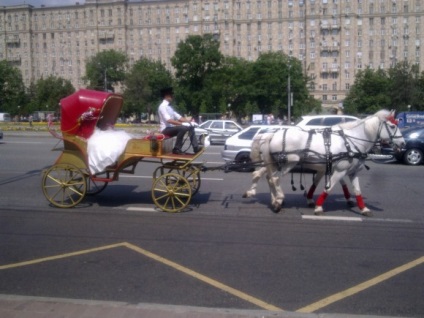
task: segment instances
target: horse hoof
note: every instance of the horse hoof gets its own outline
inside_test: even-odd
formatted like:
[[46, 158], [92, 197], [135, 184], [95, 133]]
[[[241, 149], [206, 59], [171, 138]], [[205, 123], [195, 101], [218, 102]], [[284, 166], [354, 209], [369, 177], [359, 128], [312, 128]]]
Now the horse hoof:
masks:
[[282, 207], [280, 206], [282, 205], [277, 205], [279, 206], [273, 206], [272, 211], [275, 213], [279, 213], [280, 212]]
[[372, 215], [372, 213], [369, 209], [365, 207], [362, 211], [361, 209], [361, 215], [368, 217], [371, 217]]
[[242, 198], [247, 198], [248, 196], [245, 192], [242, 196]]
[[307, 199], [307, 205], [309, 208], [313, 208], [315, 207], [315, 203], [313, 199]]
[[348, 200], [347, 203], [348, 207], [354, 207], [355, 206], [355, 202], [351, 200]]
[[315, 215], [320, 216], [324, 215], [324, 212], [322, 206], [316, 206], [314, 213]]

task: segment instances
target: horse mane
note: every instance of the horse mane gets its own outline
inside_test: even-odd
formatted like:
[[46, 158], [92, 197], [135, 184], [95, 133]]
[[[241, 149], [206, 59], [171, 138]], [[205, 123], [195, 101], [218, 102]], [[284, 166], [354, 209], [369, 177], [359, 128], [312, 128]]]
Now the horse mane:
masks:
[[335, 127], [343, 129], [350, 129], [355, 127], [362, 121], [360, 120], [361, 119], [357, 120], [341, 123], [334, 126], [332, 127]]
[[343, 123], [335, 125], [334, 127], [335, 127], [348, 130], [356, 127], [365, 121], [373, 117], [377, 117], [380, 121], [385, 121], [390, 120], [390, 116], [393, 116], [392, 112], [385, 109], [384, 109], [377, 112], [373, 115], [370, 115], [362, 119], [357, 120]]

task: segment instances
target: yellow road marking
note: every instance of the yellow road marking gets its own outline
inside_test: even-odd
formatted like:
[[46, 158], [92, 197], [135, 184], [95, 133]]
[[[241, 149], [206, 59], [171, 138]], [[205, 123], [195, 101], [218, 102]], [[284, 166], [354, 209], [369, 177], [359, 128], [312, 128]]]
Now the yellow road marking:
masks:
[[32, 265], [44, 262], [61, 259], [86, 254], [100, 251], [114, 248], [124, 246], [122, 243], [117, 243], [119, 244], [115, 244], [96, 248], [78, 251], [70, 253], [62, 254], [43, 258], [27, 261], [12, 264], [0, 266], [0, 270], [1, 270], [20, 267], [25, 266]]
[[177, 270], [201, 281], [253, 304], [261, 308], [272, 311], [283, 311], [282, 309], [267, 303], [231, 287], [192, 270], [160, 256], [127, 242], [119, 243], [96, 248], [89, 249], [68, 253], [22, 262], [0, 266], [0, 270], [9, 269], [31, 265], [37, 264], [45, 262], [67, 258], [105, 250], [120, 247], [125, 247], [161, 263]]
[[348, 297], [360, 292], [371, 287], [391, 278], [406, 271], [411, 269], [424, 263], [424, 256], [415, 260], [403, 265], [393, 269], [376, 277], [350, 288], [338, 293], [334, 294], [319, 301], [304, 307], [297, 310], [297, 312], [306, 313], [311, 313], [317, 310]]
[[123, 243], [124, 245], [133, 250], [159, 262], [175, 269], [199, 280], [215, 287], [233, 295], [239, 298], [249, 302], [258, 306], [264, 309], [272, 311], [283, 311], [282, 309], [262, 301], [238, 290], [210, 278], [192, 270], [160, 256], [138, 247], [129, 243]]

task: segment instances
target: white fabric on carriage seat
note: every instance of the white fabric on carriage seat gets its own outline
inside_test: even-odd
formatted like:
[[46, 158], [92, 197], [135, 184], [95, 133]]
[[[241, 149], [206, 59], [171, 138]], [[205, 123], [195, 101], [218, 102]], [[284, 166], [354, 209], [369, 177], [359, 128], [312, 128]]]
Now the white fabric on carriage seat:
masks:
[[96, 128], [93, 134], [87, 139], [87, 148], [89, 167], [91, 173], [94, 174], [102, 172], [109, 166], [115, 164], [119, 157], [124, 151], [129, 140], [133, 138], [130, 134], [122, 130], [115, 130], [111, 129], [107, 130], [101, 130]]

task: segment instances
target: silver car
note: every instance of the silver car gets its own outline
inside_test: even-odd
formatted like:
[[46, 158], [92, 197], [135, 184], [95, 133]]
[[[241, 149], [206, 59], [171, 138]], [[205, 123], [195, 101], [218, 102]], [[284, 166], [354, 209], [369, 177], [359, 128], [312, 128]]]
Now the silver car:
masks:
[[215, 144], [217, 143], [224, 144], [227, 138], [231, 137], [233, 135], [242, 130], [242, 127], [233, 121], [227, 120], [208, 120], [200, 125], [198, 128], [205, 129], [208, 133], [210, 144]]
[[[248, 127], [236, 134], [226, 140], [224, 148], [221, 152], [222, 159], [227, 162], [233, 162], [243, 164], [247, 164], [251, 162], [250, 155], [252, 143], [255, 136], [259, 134], [270, 132], [274, 132], [278, 130], [288, 128], [294, 126], [268, 125], [253, 125]], [[251, 171], [255, 169], [247, 166], [247, 168], [242, 168], [238, 171]]]

